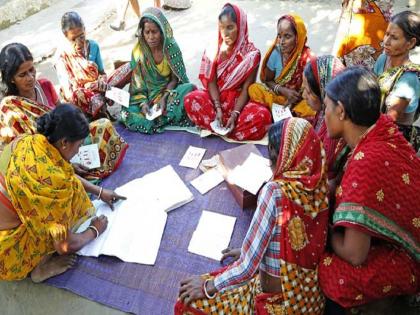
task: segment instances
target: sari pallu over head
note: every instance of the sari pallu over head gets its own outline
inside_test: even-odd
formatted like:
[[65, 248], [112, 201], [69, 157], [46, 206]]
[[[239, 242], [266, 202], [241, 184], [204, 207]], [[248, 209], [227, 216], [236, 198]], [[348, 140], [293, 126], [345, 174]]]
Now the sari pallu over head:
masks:
[[238, 33], [234, 48], [226, 60], [222, 61], [220, 59], [223, 40], [220, 31], [218, 33], [218, 39], [217, 50], [212, 59], [205, 52], [203, 55], [200, 68], [199, 77], [205, 89], [207, 89], [208, 85], [216, 76], [218, 85], [220, 92], [228, 90], [234, 90], [239, 88], [246, 79], [259, 65], [261, 57], [260, 51], [248, 40], [248, 26], [246, 13], [238, 6], [227, 3], [223, 7], [230, 6], [234, 9], [237, 21]]
[[[297, 91], [300, 91], [303, 79], [303, 71], [306, 64], [312, 56], [310, 48], [306, 46], [307, 38], [307, 31], [303, 20], [297, 15], [283, 15], [278, 21], [285, 19], [292, 23], [297, 33], [295, 49], [288, 60], [284, 60], [283, 68], [279, 76], [275, 78], [275, 82], [280, 85]], [[276, 38], [263, 59], [260, 76], [261, 81], [265, 81], [265, 70], [271, 54], [276, 47], [278, 47], [279, 41], [277, 35]]]
[[[144, 102], [153, 101], [159, 97], [165, 89], [171, 77], [163, 77], [158, 70], [149, 47], [141, 33], [138, 36], [138, 42], [134, 48], [132, 53], [131, 64], [133, 71], [130, 87], [130, 93], [131, 95], [130, 104], [140, 104]], [[162, 11], [157, 8], [148, 8], [141, 17], [140, 22], [146, 18], [151, 20], [159, 26], [163, 40], [163, 52], [164, 56], [168, 62], [172, 72], [178, 79], [180, 83], [189, 83], [181, 51], [173, 35], [172, 29], [168, 21]]]
[[49, 143], [46, 137], [42, 135], [29, 135], [19, 140], [11, 155], [6, 175], [6, 184], [12, 204], [22, 223], [15, 229], [3, 232], [0, 236], [0, 253], [9, 253], [0, 257], [0, 271], [2, 279], [17, 279], [25, 277], [40, 261], [44, 256], [55, 251], [54, 246], [54, 241], [65, 240], [68, 231], [73, 231], [85, 220], [94, 213], [94, 208], [80, 181], [75, 175], [71, 164], [65, 161], [57, 149]]
[[366, 135], [360, 140], [348, 162], [341, 184], [336, 190], [337, 206], [333, 218], [334, 226], [340, 226], [356, 228], [374, 237], [386, 240], [403, 248], [418, 261], [420, 260], [420, 215], [419, 211], [420, 195], [420, 160], [411, 146], [398, 131], [397, 126], [386, 115], [381, 115], [378, 121]]
[[281, 294], [263, 294], [257, 297], [257, 307], [261, 314], [267, 314], [263, 310], [275, 305], [281, 305], [286, 313], [294, 312], [299, 313], [306, 312], [321, 314], [324, 306], [324, 298], [319, 287], [317, 269], [319, 259], [324, 250], [325, 245], [328, 220], [328, 192], [325, 151], [320, 140], [308, 121], [298, 118], [289, 118], [284, 123], [281, 139], [281, 145], [273, 179], [278, 183], [282, 192], [281, 204], [282, 208], [280, 256], [280, 263], [282, 290]]

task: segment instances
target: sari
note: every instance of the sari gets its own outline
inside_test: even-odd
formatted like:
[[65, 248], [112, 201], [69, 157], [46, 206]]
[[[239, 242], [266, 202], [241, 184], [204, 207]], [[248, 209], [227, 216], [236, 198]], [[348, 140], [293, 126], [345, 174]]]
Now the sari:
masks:
[[[312, 124], [318, 136], [322, 142], [326, 151], [328, 175], [328, 179], [333, 179], [336, 175], [335, 165], [338, 157], [345, 147], [345, 143], [343, 139], [333, 139], [329, 137], [325, 121], [325, 105], [322, 104], [321, 110], [316, 114]], [[329, 55], [327, 56], [322, 56], [311, 60], [311, 69], [318, 84], [321, 96], [321, 101], [323, 104], [325, 96], [327, 84], [339, 73], [344, 70], [344, 66], [338, 58]]]
[[[410, 62], [410, 63], [403, 65], [391, 68], [378, 74], [378, 81], [381, 89], [382, 99], [382, 105], [381, 110], [384, 114], [389, 110], [389, 106], [387, 102], [387, 99], [393, 91], [396, 86], [396, 84], [403, 74], [407, 72], [411, 72], [415, 73], [420, 77], [420, 65]], [[420, 103], [416, 110], [410, 113], [404, 113], [402, 118], [395, 122], [397, 123], [399, 129], [403, 134], [406, 139], [411, 143], [416, 151], [420, 149], [420, 128], [412, 124], [418, 117], [420, 109]]]
[[[109, 102], [105, 97], [105, 93], [98, 90], [98, 85], [97, 81], [99, 77], [99, 72], [98, 67], [95, 62], [91, 61], [85, 57], [82, 53], [77, 51], [72, 45], [66, 44], [61, 53], [59, 53], [55, 67], [61, 86], [60, 91], [61, 95], [64, 100], [77, 106], [86, 114], [94, 119], [97, 118], [99, 113], [104, 110], [103, 108]], [[115, 70], [107, 79], [107, 85], [122, 88], [129, 79], [131, 75], [131, 69], [127, 62]]]
[[376, 60], [383, 50], [382, 42], [391, 16], [394, 0], [349, 0], [346, 6], [343, 6], [336, 37], [333, 50], [333, 55], [339, 57], [347, 67], [354, 65], [361, 65], [372, 69]]
[[[260, 52], [248, 38], [248, 26], [246, 13], [236, 5], [228, 4], [224, 6], [231, 6], [234, 10], [237, 18], [238, 36], [233, 50], [226, 60], [221, 59], [223, 40], [219, 30], [217, 47], [217, 51], [211, 59], [205, 52], [202, 58], [200, 70], [199, 74], [199, 78], [203, 85], [204, 89], [191, 92], [185, 98], [185, 108], [188, 115], [194, 124], [204, 129], [212, 130], [210, 123], [216, 119], [216, 112], [208, 88], [208, 84], [216, 78], [218, 87], [220, 94], [220, 101], [223, 114], [222, 121], [225, 126], [233, 111], [238, 98], [241, 92], [241, 88], [244, 82], [254, 70], [258, 68], [260, 61]], [[258, 140], [264, 137], [268, 127], [271, 123], [271, 113], [263, 106], [250, 100], [243, 108], [237, 119], [235, 127], [228, 136], [235, 140]]]
[[[158, 132], [163, 132], [165, 127], [169, 125], [186, 127], [191, 125], [184, 109], [184, 96], [194, 89], [194, 85], [189, 83], [181, 51], [173, 35], [172, 29], [168, 21], [162, 11], [157, 8], [148, 8], [143, 14], [141, 19], [150, 19], [156, 23], [160, 28], [163, 39], [163, 50], [164, 58], [161, 64], [156, 64], [149, 47], [145, 40], [140, 34], [138, 42], [133, 50], [131, 59], [132, 77], [130, 87], [130, 105], [128, 109], [122, 107], [121, 120], [129, 130], [150, 134]], [[165, 92], [169, 92], [166, 105], [166, 112], [159, 117], [153, 120], [148, 120], [141, 111], [141, 105], [146, 102], [151, 106], [158, 104]], [[172, 90], [167, 90], [167, 86], [171, 80], [172, 73], [178, 78], [178, 85]]]
[[327, 297], [344, 307], [351, 307], [367, 303], [374, 300], [396, 295], [414, 294], [419, 291], [420, 264], [420, 215], [418, 206], [420, 202], [420, 178], [418, 174], [420, 167], [420, 160], [389, 117], [382, 115], [376, 123], [359, 142], [348, 161], [341, 184], [336, 191], [336, 209], [333, 216], [334, 227], [354, 228], [371, 236], [371, 246], [366, 261], [357, 268], [333, 253], [324, 254], [319, 265], [320, 283], [323, 291]]
[[[278, 138], [279, 154], [273, 177], [273, 182], [281, 192], [281, 199], [277, 207], [281, 208], [276, 218], [275, 224], [280, 228], [279, 245], [276, 255], [264, 260], [267, 266], [267, 261], [274, 260], [278, 262], [277, 268], [273, 267], [273, 276], [277, 277], [282, 289], [280, 293], [262, 293], [259, 275], [249, 275], [253, 277], [247, 281], [230, 286], [218, 291], [214, 299], [207, 299], [197, 300], [188, 306], [179, 301], [175, 304], [175, 314], [256, 314], [260, 315], [271, 314], [323, 314], [325, 300], [318, 284], [318, 275], [317, 268], [320, 257], [324, 250], [328, 220], [328, 191], [325, 153], [322, 144], [308, 121], [298, 118], [289, 118], [279, 127], [283, 130]], [[241, 248], [241, 258], [248, 247], [253, 249], [255, 242], [251, 247], [248, 237], [260, 238], [261, 234], [255, 231], [252, 223]], [[238, 264], [238, 260], [226, 268], [210, 274], [203, 275], [203, 279], [220, 277]], [[259, 208], [267, 204], [260, 194], [257, 208], [254, 218], [258, 215]], [[254, 222], [258, 225], [264, 225], [266, 222]], [[265, 242], [257, 246], [266, 246]], [[231, 275], [234, 280], [236, 275]]]
[[[55, 90], [45, 91], [41, 88], [44, 86], [49, 86], [49, 84], [40, 85], [38, 81], [36, 85], [36, 92], [44, 95], [37, 97], [37, 101], [18, 96], [8, 96], [2, 99], [0, 106], [0, 149], [15, 139], [19, 135], [36, 133], [36, 122], [37, 118], [50, 111], [57, 102], [53, 103], [49, 101], [47, 95], [55, 92]], [[118, 168], [125, 155], [128, 145], [123, 138], [119, 135], [110, 121], [104, 118], [94, 121], [89, 124], [90, 134], [84, 141], [84, 145], [95, 143], [98, 144], [101, 167], [90, 171], [85, 177], [87, 180], [98, 180], [107, 177]], [[46, 100], [48, 104], [42, 103]], [[41, 87], [40, 92], [37, 86]]]
[[[297, 35], [296, 46], [294, 51], [288, 60], [284, 62], [283, 68], [278, 77], [275, 78], [275, 83], [287, 88], [300, 92], [302, 87], [304, 67], [312, 57], [311, 49], [306, 45], [307, 41], [307, 30], [303, 21], [298, 15], [284, 15], [280, 19], [286, 19], [292, 23], [296, 29]], [[251, 100], [265, 105], [271, 108], [272, 104], [275, 103], [282, 105], [287, 105], [288, 101], [285, 96], [276, 94], [264, 84], [260, 83], [255, 83], [249, 87], [249, 93]], [[277, 49], [281, 55], [278, 36], [276, 38], [267, 52], [263, 60], [260, 75], [260, 80], [263, 81], [265, 80], [267, 64], [273, 51]], [[312, 117], [316, 114], [303, 99], [293, 109], [297, 116], [302, 117]]]
[[0, 280], [19, 280], [24, 278], [39, 264], [43, 257], [54, 252], [54, 242], [66, 239], [68, 231], [74, 231], [89, 217], [93, 215], [95, 210], [81, 182], [75, 175], [72, 165], [64, 160], [58, 150], [42, 135], [27, 135], [18, 141], [13, 151], [6, 150], [5, 153], [10, 152], [9, 156], [2, 155], [2, 165], [8, 164], [5, 176], [5, 181], [13, 208], [19, 218], [21, 223], [15, 228], [0, 231]]

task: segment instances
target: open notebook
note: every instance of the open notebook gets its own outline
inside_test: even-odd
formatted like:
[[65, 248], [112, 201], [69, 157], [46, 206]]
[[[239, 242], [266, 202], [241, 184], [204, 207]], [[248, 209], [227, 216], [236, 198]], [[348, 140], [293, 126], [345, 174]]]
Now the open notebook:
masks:
[[[108, 228], [103, 234], [80, 250], [78, 254], [85, 256], [93, 256], [106, 255], [119, 257], [122, 261], [151, 265], [155, 263], [166, 223], [167, 212], [183, 205], [193, 200], [193, 195], [172, 167], [168, 165], [160, 170], [148, 174], [141, 178], [136, 179], [116, 189], [117, 194], [125, 196], [127, 200], [117, 202], [114, 212], [103, 201], [94, 201], [97, 217], [103, 214], [108, 217]], [[83, 231], [90, 225], [90, 219], [79, 228], [78, 233]]]

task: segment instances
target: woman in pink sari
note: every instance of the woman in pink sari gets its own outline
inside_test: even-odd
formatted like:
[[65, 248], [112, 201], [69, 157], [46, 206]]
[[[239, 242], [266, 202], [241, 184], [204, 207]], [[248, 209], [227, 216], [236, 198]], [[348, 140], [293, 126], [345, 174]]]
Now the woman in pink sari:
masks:
[[248, 30], [246, 13], [236, 5], [226, 4], [219, 16], [219, 34], [217, 52], [212, 61], [205, 53], [202, 59], [199, 77], [205, 90], [197, 90], [187, 94], [184, 101], [186, 111], [190, 119], [199, 127], [211, 130], [211, 124], [214, 120], [221, 126], [230, 130], [229, 137], [236, 140], [258, 140], [264, 137], [268, 127], [271, 123], [271, 114], [268, 109], [259, 103], [249, 102], [248, 87], [255, 82], [257, 72], [261, 57], [260, 52], [248, 39]]

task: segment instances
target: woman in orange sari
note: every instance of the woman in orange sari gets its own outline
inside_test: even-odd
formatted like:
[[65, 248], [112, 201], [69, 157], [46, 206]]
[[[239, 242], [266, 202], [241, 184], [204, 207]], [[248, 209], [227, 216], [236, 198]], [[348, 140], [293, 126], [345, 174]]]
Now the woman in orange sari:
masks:
[[126, 63], [117, 69], [108, 78], [105, 74], [99, 47], [95, 41], [86, 39], [86, 34], [84, 24], [80, 16], [75, 12], [68, 12], [63, 15], [61, 21], [62, 31], [68, 41], [67, 45], [60, 52], [55, 66], [61, 87], [61, 94], [63, 99], [68, 102], [72, 103], [81, 108], [84, 113], [88, 115], [89, 118], [96, 119], [107, 115], [107, 104], [113, 104], [105, 98], [105, 91], [111, 86], [122, 88], [129, 83], [131, 76], [130, 64]]
[[[0, 104], [0, 149], [22, 134], [34, 134], [36, 130], [36, 119], [60, 105], [59, 99], [52, 83], [46, 79], [36, 79], [36, 70], [33, 63], [33, 57], [27, 47], [19, 43], [12, 43], [4, 47], [0, 53], [0, 69], [2, 76], [2, 82], [6, 87], [5, 95]], [[80, 174], [91, 180], [97, 180], [107, 176], [117, 169], [125, 155], [128, 145], [115, 129], [108, 119], [103, 118], [89, 123], [90, 133], [83, 143], [86, 145], [94, 143], [98, 144], [101, 167], [87, 172], [79, 168]]]
[[316, 114], [306, 102], [302, 98], [302, 91], [303, 69], [311, 57], [311, 50], [306, 46], [307, 38], [307, 31], [303, 21], [298, 15], [284, 15], [277, 21], [277, 36], [264, 58], [261, 69], [260, 78], [263, 83], [254, 83], [249, 88], [249, 93], [251, 100], [265, 105], [271, 108], [273, 102], [282, 105], [290, 105], [297, 116], [302, 117], [312, 117]]
[[227, 267], [214, 273], [194, 277], [181, 282], [180, 297], [175, 306], [175, 314], [210, 314], [214, 315], [229, 314], [256, 314], [260, 315], [277, 314], [323, 314], [324, 298], [319, 288], [317, 266], [325, 245], [328, 219], [327, 179], [325, 153], [321, 142], [309, 122], [300, 118], [290, 118], [280, 121], [271, 127], [269, 133], [269, 154], [273, 167], [273, 179], [262, 188], [258, 200], [258, 205], [241, 249], [225, 251], [224, 257], [234, 256], [237, 260]]
[[333, 228], [330, 233], [330, 243], [332, 250], [323, 256], [319, 265], [320, 285], [326, 296], [343, 307], [348, 308], [391, 296], [416, 294], [420, 288], [420, 214], [419, 210], [420, 198], [419, 188], [420, 184], [420, 160], [412, 148], [389, 117], [380, 114], [381, 93], [376, 77], [363, 67], [353, 67], [339, 74], [327, 87], [325, 102], [326, 106], [325, 119], [329, 135], [333, 138], [343, 138], [353, 151], [346, 164], [341, 182], [336, 191], [336, 202], [333, 217]]
[[236, 5], [226, 4], [219, 16], [219, 34], [217, 51], [212, 61], [205, 53], [202, 59], [199, 77], [205, 89], [193, 91], [186, 95], [184, 101], [186, 112], [193, 123], [203, 129], [212, 130], [211, 124], [214, 120], [220, 127], [225, 127], [229, 132], [228, 136], [235, 140], [258, 140], [264, 137], [271, 122], [271, 113], [263, 106], [254, 102], [249, 102], [248, 88], [255, 80], [260, 60], [260, 52], [248, 39], [248, 29], [246, 13]]
[[342, 10], [335, 42], [333, 50], [333, 54], [341, 59], [346, 66], [359, 65], [363, 65], [372, 70], [376, 60], [383, 50], [383, 40], [388, 24], [391, 17], [394, 0], [342, 0]]

